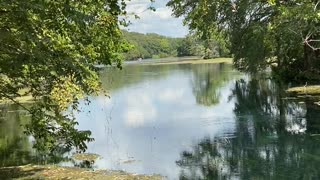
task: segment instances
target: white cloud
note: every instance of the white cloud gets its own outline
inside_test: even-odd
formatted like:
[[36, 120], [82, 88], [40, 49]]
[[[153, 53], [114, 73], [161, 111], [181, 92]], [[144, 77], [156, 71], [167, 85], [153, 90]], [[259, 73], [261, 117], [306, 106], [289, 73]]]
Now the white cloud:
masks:
[[[133, 16], [128, 18], [132, 24], [128, 27], [124, 29], [131, 31], [143, 33], [155, 33], [167, 36], [174, 37], [182, 37], [188, 34], [188, 28], [183, 26], [181, 18], [175, 18], [171, 16], [172, 12], [170, 8], [166, 7], [168, 0], [160, 1], [156, 1], [155, 3], [151, 3], [150, 0], [133, 0], [128, 2], [127, 7], [128, 14], [136, 13], [141, 19], [134, 19]], [[148, 9], [151, 5], [156, 8], [155, 12]]]
[[171, 13], [173, 12], [168, 8], [160, 8], [158, 9], [156, 10], [158, 11], [153, 12], [156, 16], [157, 18], [157, 16], [161, 19], [168, 20], [172, 19]]
[[146, 10], [150, 5], [150, 1], [146, 0], [132, 0], [134, 1], [127, 2], [127, 6], [126, 11], [127, 9], [128, 13], [138, 13], [138, 14]]
[[127, 105], [128, 109], [127, 110], [124, 114], [125, 124], [130, 127], [140, 127], [144, 125], [148, 122], [152, 121], [156, 118], [157, 114], [156, 108], [154, 106], [149, 96], [148, 95], [140, 94], [135, 94], [137, 95], [129, 96], [127, 98]]
[[183, 100], [185, 93], [186, 93], [184, 89], [179, 89], [173, 90], [175, 89], [166, 88], [168, 89], [164, 89], [161, 94], [160, 94], [158, 98], [159, 98], [160, 101], [167, 102], [175, 102], [179, 103]]

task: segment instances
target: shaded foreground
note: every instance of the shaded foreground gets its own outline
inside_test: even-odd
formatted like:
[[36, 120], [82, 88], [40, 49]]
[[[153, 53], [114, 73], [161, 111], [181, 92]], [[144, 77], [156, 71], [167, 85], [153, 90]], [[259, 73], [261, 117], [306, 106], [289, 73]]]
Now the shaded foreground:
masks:
[[65, 179], [74, 180], [78, 179], [85, 180], [110, 180], [114, 179], [137, 180], [135, 179], [144, 180], [159, 180], [164, 178], [158, 175], [143, 175], [131, 174], [121, 171], [114, 171], [104, 170], [94, 171], [86, 169], [74, 168], [54, 166], [41, 166], [27, 165], [25, 166], [20, 166], [8, 167], [0, 168], [0, 180], [11, 179], [16, 179], [20, 180], [29, 179], [27, 180], [34, 179]]

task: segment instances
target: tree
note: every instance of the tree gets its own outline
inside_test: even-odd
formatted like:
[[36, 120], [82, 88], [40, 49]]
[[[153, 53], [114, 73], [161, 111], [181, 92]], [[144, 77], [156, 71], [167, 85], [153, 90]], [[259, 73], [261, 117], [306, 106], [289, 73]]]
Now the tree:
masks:
[[278, 63], [273, 69], [283, 74], [289, 75], [290, 70], [294, 70], [293, 76], [296, 76], [298, 71], [302, 72], [319, 71], [320, 66], [318, 61], [320, 57], [320, 15], [320, 8], [318, 0], [303, 0], [287, 1], [271, 0], [267, 1], [253, 0], [238, 0], [234, 1], [214, 0], [202, 0], [198, 1], [180, 0], [171, 0], [167, 5], [173, 8], [174, 15], [178, 17], [185, 17], [184, 22], [193, 30], [202, 36], [203, 39], [210, 39], [215, 36], [218, 39], [225, 39], [231, 43], [226, 45], [234, 56], [234, 64], [241, 70], [249, 72], [256, 72], [273, 63]]
[[180, 43], [177, 49], [178, 56], [200, 56], [204, 58], [204, 59], [208, 59], [216, 57], [224, 57], [228, 56], [228, 52], [226, 51], [224, 47], [222, 47], [221, 43], [213, 39], [203, 39], [196, 34], [191, 33], [185, 37]]
[[[76, 129], [77, 122], [71, 112], [77, 109], [78, 100], [88, 94], [95, 94], [100, 91], [101, 84], [98, 79], [96, 64], [110, 65], [115, 63], [119, 68], [121, 64], [121, 53], [127, 50], [127, 45], [123, 39], [119, 27], [119, 23], [124, 23], [119, 16], [125, 14], [125, 1], [112, 0], [80, 1], [65, 0], [49, 1], [40, 0], [20, 1], [5, 0], [0, 2], [0, 99], [9, 99], [16, 103], [15, 98], [28, 94], [34, 96], [35, 102], [31, 108], [21, 105], [32, 115], [31, 121], [26, 128], [26, 133], [33, 135], [36, 140], [35, 147], [42, 151], [54, 150], [58, 145], [69, 148], [74, 147], [83, 152], [86, 148], [85, 142], [92, 140], [89, 131], [80, 131]], [[24, 88], [24, 94], [18, 93]]]
[[123, 30], [123, 33], [125, 38], [129, 43], [133, 45], [133, 47], [129, 52], [125, 53], [125, 59], [128, 60], [135, 60], [139, 58], [152, 58], [153, 56], [157, 56], [162, 58], [164, 57], [177, 56], [177, 50], [179, 45], [182, 38], [172, 38], [152, 33], [144, 34], [139, 33], [135, 32], [128, 32]]

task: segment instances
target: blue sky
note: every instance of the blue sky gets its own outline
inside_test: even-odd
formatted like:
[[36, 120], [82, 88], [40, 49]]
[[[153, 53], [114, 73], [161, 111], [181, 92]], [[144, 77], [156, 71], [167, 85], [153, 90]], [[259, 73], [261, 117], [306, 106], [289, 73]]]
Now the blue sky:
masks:
[[131, 16], [130, 20], [132, 24], [124, 29], [131, 31], [143, 33], [155, 33], [167, 36], [174, 37], [184, 37], [188, 32], [188, 28], [183, 26], [182, 18], [175, 18], [171, 16], [172, 12], [170, 8], [166, 7], [167, 0], [157, 0], [151, 5], [156, 8], [156, 11], [154, 12], [150, 10], [146, 10], [151, 4], [150, 0], [132, 0], [127, 2], [127, 10], [129, 14], [134, 13], [141, 17], [139, 19], [135, 19]]

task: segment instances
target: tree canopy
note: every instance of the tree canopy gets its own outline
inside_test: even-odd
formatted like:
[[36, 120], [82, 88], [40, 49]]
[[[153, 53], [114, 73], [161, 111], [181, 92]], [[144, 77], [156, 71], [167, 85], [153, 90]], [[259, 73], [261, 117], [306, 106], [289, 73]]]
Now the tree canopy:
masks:
[[176, 57], [177, 55], [177, 50], [178, 48], [181, 44], [183, 38], [176, 38], [168, 37], [160, 35], [153, 33], [149, 33], [145, 34], [134, 32], [123, 31], [124, 37], [133, 47], [133, 48], [128, 51], [125, 55], [125, 59], [128, 60], [135, 60], [141, 58], [145, 59], [148, 58], [155, 58]]
[[[304, 76], [309, 72], [315, 71], [319, 73], [320, 45], [320, 4], [318, 0], [300, 0], [288, 1], [270, 0], [266, 1], [256, 0], [238, 0], [234, 1], [216, 0], [202, 0], [198, 1], [192, 0], [171, 0], [167, 5], [171, 7], [175, 16], [180, 17], [184, 17], [184, 22], [188, 25], [190, 29], [200, 34], [203, 39], [224, 39], [228, 42], [226, 45], [234, 56], [234, 62], [237, 67], [242, 70], [252, 72], [256, 72], [270, 64], [276, 64], [273, 69], [291, 78], [299, 72]], [[287, 74], [294, 69], [294, 74]]]
[[132, 47], [128, 52], [124, 54], [125, 60], [136, 60], [140, 58], [145, 59], [149, 58], [153, 58], [153, 59], [170, 57], [197, 56], [202, 57], [206, 59], [218, 57], [225, 57], [230, 56], [230, 54], [223, 44], [216, 40], [212, 39], [202, 39], [196, 34], [190, 34], [185, 37], [181, 38], [176, 38], [168, 37], [160, 35], [154, 33], [150, 33], [144, 34], [136, 32], [130, 32], [123, 30], [124, 38], [129, 42]]
[[20, 103], [32, 116], [31, 121], [26, 128], [26, 132], [34, 136], [36, 140], [35, 147], [40, 150], [52, 150], [59, 145], [70, 148], [75, 147], [81, 151], [86, 149], [85, 141], [91, 141], [90, 132], [76, 130], [77, 123], [72, 113], [77, 107], [78, 100], [86, 95], [99, 92], [101, 87], [96, 70], [95, 65], [100, 64], [110, 65], [112, 64], [121, 65], [121, 54], [127, 50], [128, 46], [123, 39], [119, 25], [123, 22], [121, 18], [125, 13], [125, 0], [115, 0], [107, 1], [103, 0], [87, 1], [58, 0], [54, 1], [40, 0], [21, 1], [9, 0], [2, 0], [0, 6], [0, 99], [9, 99], [17, 103], [14, 98], [28, 94], [33, 96], [36, 100], [32, 107], [26, 107]]

